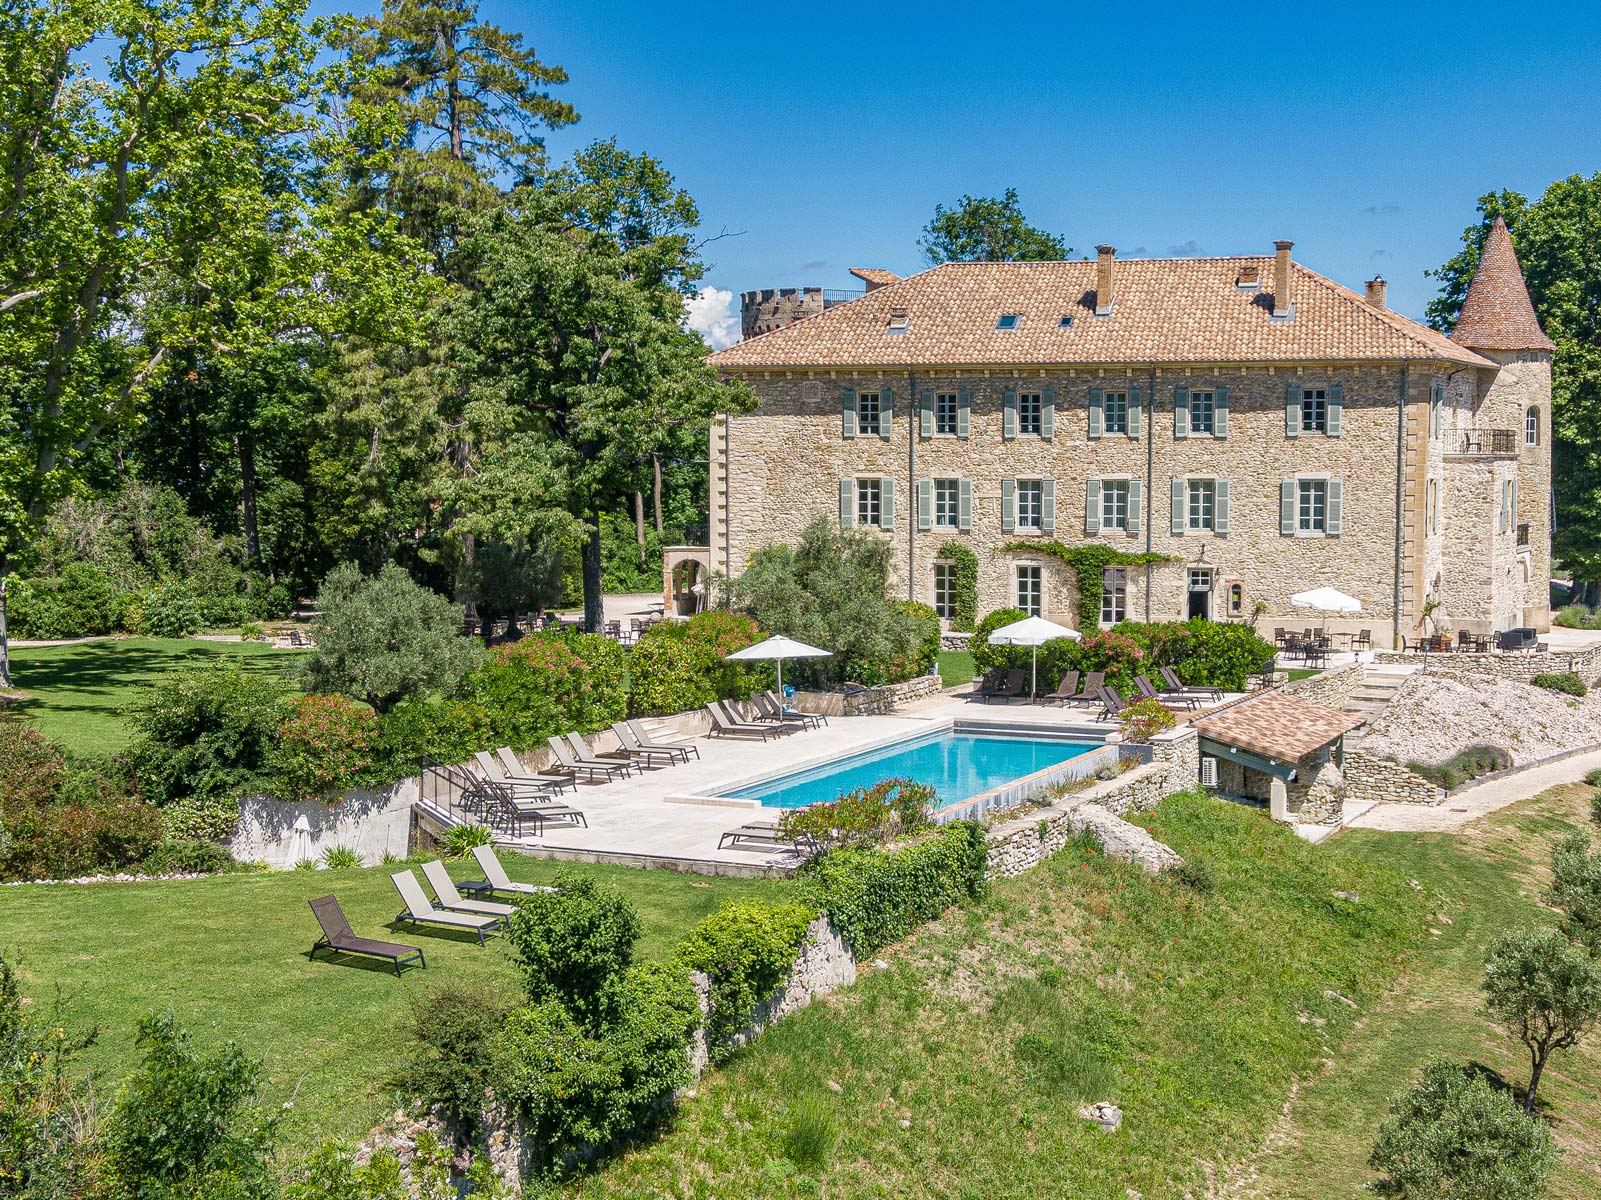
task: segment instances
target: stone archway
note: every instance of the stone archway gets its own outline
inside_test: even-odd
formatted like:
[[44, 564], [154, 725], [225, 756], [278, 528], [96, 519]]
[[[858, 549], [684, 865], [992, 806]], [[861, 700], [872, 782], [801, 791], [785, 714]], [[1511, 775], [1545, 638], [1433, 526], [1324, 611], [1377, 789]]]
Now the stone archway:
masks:
[[663, 552], [663, 594], [664, 612], [669, 615], [688, 616], [702, 610], [708, 603], [711, 571], [709, 549], [702, 547], [666, 547]]

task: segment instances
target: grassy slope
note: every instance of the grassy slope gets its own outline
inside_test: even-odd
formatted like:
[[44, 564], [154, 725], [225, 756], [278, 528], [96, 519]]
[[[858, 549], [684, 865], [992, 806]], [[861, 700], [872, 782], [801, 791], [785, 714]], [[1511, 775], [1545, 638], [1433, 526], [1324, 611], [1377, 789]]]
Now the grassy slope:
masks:
[[[1368, 1174], [1364, 1161], [1390, 1099], [1430, 1055], [1486, 1064], [1516, 1087], [1528, 1082], [1525, 1052], [1480, 1012], [1478, 991], [1487, 942], [1504, 930], [1555, 919], [1537, 900], [1548, 883], [1549, 840], [1557, 834], [1585, 827], [1591, 788], [1574, 785], [1554, 789], [1475, 823], [1460, 835], [1426, 835], [1347, 831], [1334, 844], [1352, 856], [1394, 867], [1426, 883], [1439, 900], [1438, 938], [1393, 996], [1368, 1017], [1327, 1075], [1301, 1091], [1285, 1134], [1257, 1166], [1259, 1175], [1241, 1195], [1336, 1200], [1356, 1195]], [[1594, 1038], [1549, 1065], [1539, 1093], [1565, 1157], [1552, 1197], [1601, 1196], [1601, 1037]]]
[[239, 660], [247, 670], [274, 672], [286, 679], [303, 653], [277, 649], [263, 643], [224, 643], [184, 639], [128, 638], [13, 651], [11, 657], [15, 682], [29, 697], [13, 707], [33, 718], [40, 733], [59, 740], [77, 754], [106, 754], [124, 748], [130, 732], [120, 714], [128, 702], [165, 672], [202, 665], [223, 655]]
[[[71, 1000], [70, 1019], [75, 1026], [99, 1025], [101, 1039], [84, 1060], [111, 1085], [133, 1062], [133, 1024], [138, 1017], [170, 1004], [203, 1045], [234, 1039], [267, 1062], [265, 1099], [274, 1106], [294, 1096], [293, 1139], [311, 1145], [325, 1136], [361, 1136], [393, 1103], [384, 1081], [400, 1058], [412, 1002], [448, 980], [483, 978], [513, 991], [519, 987], [503, 939], [491, 938], [487, 950], [448, 931], [404, 928], [392, 937], [424, 948], [429, 966], [397, 980], [388, 964], [372, 960], [307, 960], [317, 930], [306, 901], [333, 890], [358, 934], [389, 939], [383, 928], [400, 907], [387, 867], [333, 872], [286, 872], [143, 884], [0, 888], [0, 953], [19, 965], [25, 992], [38, 1004], [49, 1004], [58, 984]], [[620, 868], [586, 867], [625, 890], [640, 913], [645, 932], [640, 952], [648, 958], [665, 954], [691, 925], [727, 898], [774, 894], [783, 884]], [[514, 879], [548, 881], [557, 864], [506, 853], [502, 857]], [[452, 864], [456, 878], [476, 877], [476, 863]]]
[[[1218, 889], [1205, 897], [1077, 846], [1026, 877], [1000, 882], [981, 906], [952, 913], [893, 950], [888, 967], [777, 1026], [725, 1070], [707, 1077], [664, 1136], [571, 1188], [581, 1196], [868, 1196], [1146, 1198], [1204, 1193], [1214, 1167], [1253, 1150], [1280, 1110], [1289, 1078], [1312, 1070], [1351, 1029], [1354, 1016], [1328, 989], [1368, 1006], [1389, 986], [1405, 953], [1423, 940], [1423, 906], [1401, 876], [1330, 850], [1309, 847], [1251, 810], [1180, 796], [1146, 819], [1161, 839], [1214, 867]], [[1080, 1101], [1115, 1098], [1127, 1112], [1123, 1131], [1109, 1136], [1072, 1114]], [[820, 1104], [834, 1144], [812, 1164], [798, 1142], [803, 1112]], [[1338, 889], [1361, 893], [1359, 903], [1337, 899]]]

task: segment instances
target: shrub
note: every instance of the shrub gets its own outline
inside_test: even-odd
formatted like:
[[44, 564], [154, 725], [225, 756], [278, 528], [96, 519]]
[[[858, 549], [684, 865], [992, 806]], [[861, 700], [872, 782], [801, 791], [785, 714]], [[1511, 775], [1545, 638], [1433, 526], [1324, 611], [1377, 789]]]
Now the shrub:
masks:
[[65, 566], [59, 576], [17, 580], [8, 590], [7, 613], [11, 636], [20, 638], [61, 639], [110, 634], [118, 628], [127, 606], [113, 580], [90, 563], [76, 562]]
[[1141, 744], [1148, 743], [1154, 735], [1172, 729], [1176, 723], [1175, 717], [1159, 700], [1146, 698], [1138, 701], [1128, 706], [1121, 715], [1121, 727], [1126, 738], [1130, 743]]
[[1583, 781], [1590, 786], [1594, 787], [1601, 788], [1601, 769], [1594, 769], [1586, 774]]
[[330, 796], [355, 785], [370, 770], [374, 762], [373, 751], [378, 735], [376, 718], [371, 711], [340, 695], [308, 695], [289, 701], [280, 720], [271, 765], [275, 791], [285, 799], [302, 800]]
[[226, 872], [237, 866], [236, 861], [226, 847], [210, 841], [195, 839], [163, 839], [147, 854], [143, 862], [143, 869], [150, 874], [209, 874]]
[[373, 762], [363, 782], [371, 786], [381, 786], [417, 772], [419, 759], [425, 756], [441, 762], [459, 762], [469, 758], [474, 751], [493, 748], [498, 744], [492, 722], [482, 705], [473, 702], [412, 700], [402, 702], [379, 717]]
[[310, 691], [342, 693], [366, 702], [381, 715], [402, 699], [450, 690], [481, 658], [481, 647], [463, 634], [463, 608], [414, 582], [401, 567], [388, 563], [373, 577], [365, 577], [351, 562], [331, 570], [323, 583], [316, 600], [321, 615], [313, 631], [316, 646], [305, 666]]
[[929, 674], [933, 670], [940, 651], [942, 634], [939, 616], [931, 606], [919, 602], [903, 600], [895, 602], [899, 611], [919, 624], [921, 631], [921, 638], [912, 657], [892, 665], [892, 677], [897, 681]]
[[458, 824], [449, 828], [441, 845], [440, 850], [442, 857], [448, 860], [457, 860], [467, 857], [473, 849], [479, 846], [492, 846], [494, 842], [494, 833], [489, 827], [478, 824]]
[[277, 684], [260, 675], [247, 674], [234, 664], [219, 664], [205, 668], [173, 674], [158, 681], [128, 712], [136, 735], [126, 755], [140, 791], [160, 806], [189, 797], [208, 799], [236, 796], [267, 783], [266, 769], [274, 752], [284, 695]]
[[1601, 629], [1601, 613], [1580, 604], [1570, 604], [1560, 609], [1553, 618], [1553, 623], [1559, 626], [1588, 630]]
[[868, 847], [851, 847], [828, 852], [804, 867], [798, 892], [803, 900], [828, 917], [858, 958], [903, 937], [955, 904], [984, 895], [987, 847], [983, 826], [966, 821], [949, 823], [927, 838], [892, 851]]
[[[141, 598], [140, 631], [154, 637], [171, 638], [184, 638], [197, 632], [205, 625], [205, 612], [199, 599], [184, 583], [167, 583], [145, 592]], [[225, 620], [220, 623], [238, 623], [233, 620]]]
[[238, 801], [226, 795], [213, 795], [206, 797], [188, 796], [170, 803], [160, 813], [162, 833], [165, 838], [183, 841], [198, 840], [224, 844], [231, 840], [240, 812]]
[[754, 643], [758, 631], [755, 621], [744, 614], [715, 610], [699, 614], [685, 622], [662, 623], [648, 630], [633, 650], [629, 660], [630, 683], [629, 710], [637, 715], [659, 715], [698, 708], [715, 699], [744, 697], [772, 682], [772, 667], [768, 664], [745, 664], [727, 661], [726, 655]]
[[1163, 666], [1171, 667], [1188, 685], [1217, 687], [1231, 691], [1244, 690], [1248, 677], [1275, 655], [1274, 647], [1249, 626], [1195, 618], [1182, 622], [1124, 622], [1115, 627], [1115, 631], [1130, 636], [1143, 650], [1143, 670], [1154, 670]]
[[824, 1166], [829, 1160], [836, 1137], [833, 1114], [827, 1102], [817, 1095], [813, 1094], [802, 1097], [791, 1104], [783, 1138], [784, 1157], [802, 1170], [813, 1171]]
[[1513, 764], [1509, 753], [1497, 747], [1480, 745], [1466, 748], [1441, 764], [1406, 763], [1408, 769], [1441, 787], [1452, 789], [1479, 776], [1509, 767]]
[[786, 978], [816, 911], [802, 903], [771, 904], [759, 901], [730, 901], [700, 922], [679, 945], [678, 956], [686, 966], [706, 973], [711, 981], [708, 1033], [713, 1061], [721, 1061], [734, 1051], [733, 1037], [751, 1021], [755, 1008]]
[[1560, 930], [1549, 929], [1506, 933], [1493, 941], [1487, 953], [1483, 986], [1487, 1012], [1523, 1042], [1531, 1057], [1531, 1078], [1525, 1094], [1525, 1111], [1533, 1114], [1541, 1076], [1551, 1053], [1573, 1046], [1601, 1021], [1601, 969], [1587, 953], [1572, 944]]
[[1594, 824], [1601, 825], [1601, 791], [1591, 795], [1591, 819]]
[[83, 1117], [92, 1105], [92, 1094], [70, 1066], [73, 1059], [96, 1040], [95, 1034], [71, 1036], [63, 1024], [63, 1005], [59, 995], [53, 1008], [25, 1003], [12, 965], [0, 956], [0, 1194], [16, 1200], [32, 1200], [84, 1194], [74, 1187], [88, 1158]]
[[527, 897], [509, 920], [508, 935], [527, 995], [536, 1004], [548, 1000], [558, 1001], [578, 1018], [596, 1027], [610, 1015], [613, 985], [631, 963], [641, 924], [630, 902], [619, 890], [600, 883], [594, 876], [566, 867], [555, 875], [555, 890]]
[[1591, 840], [1583, 833], [1575, 832], [1560, 839], [1552, 849], [1552, 884], [1545, 897], [1546, 902], [1566, 913], [1564, 928], [1568, 936], [1595, 954], [1601, 955], [1601, 852], [1591, 853]]
[[1474, 1074], [1438, 1058], [1426, 1066], [1421, 1081], [1394, 1099], [1369, 1158], [1369, 1164], [1384, 1176], [1372, 1186], [1378, 1195], [1415, 1200], [1533, 1200], [1542, 1197], [1558, 1156], [1550, 1133], [1543, 1123], [1519, 1111], [1511, 1096]]
[[1534, 686], [1582, 698], [1587, 694], [1588, 689], [1582, 678], [1574, 672], [1537, 673], [1529, 682]]
[[0, 719], [0, 811], [39, 805], [54, 799], [67, 773], [67, 764], [59, 746], [46, 738], [21, 720]]
[[485, 1092], [492, 1082], [493, 1047], [513, 1007], [501, 990], [482, 983], [451, 982], [429, 992], [413, 1004], [409, 1050], [398, 1081], [407, 1091], [420, 1097], [426, 1105], [441, 1105], [452, 1118], [470, 1131], [477, 1128]]
[[520, 750], [540, 745], [545, 737], [575, 730], [587, 732], [602, 729], [626, 715], [627, 653], [614, 640], [597, 635], [566, 633], [535, 634], [493, 649], [483, 664], [461, 682], [460, 696], [484, 709], [493, 740]]
[[991, 646], [988, 639], [993, 630], [1026, 618], [1027, 614], [1017, 608], [1003, 608], [990, 612], [978, 623], [968, 644], [968, 648], [974, 659], [975, 669], [983, 675], [993, 670], [1026, 667], [1030, 664], [1029, 648], [1006, 645]]
[[360, 854], [357, 850], [351, 847], [340, 845], [336, 845], [325, 848], [321, 856], [322, 864], [330, 870], [360, 868], [363, 864]]
[[601, 1032], [591, 1031], [554, 998], [513, 1012], [493, 1048], [495, 1091], [523, 1116], [529, 1141], [537, 1153], [536, 1169], [545, 1174], [558, 1173], [568, 1159], [640, 1134], [665, 1113], [672, 1094], [689, 1080], [687, 1045], [698, 1018], [698, 1004], [686, 970], [680, 966], [652, 962], [631, 968], [616, 981], [614, 1015]]
[[841, 794], [839, 800], [787, 811], [780, 819], [781, 831], [793, 838], [810, 838], [824, 847], [881, 843], [926, 828], [930, 822], [930, 809], [936, 798], [933, 788], [906, 778], [896, 778]]
[[1175, 882], [1201, 895], [1211, 895], [1216, 887], [1214, 873], [1208, 863], [1203, 860], [1195, 858], [1186, 858], [1177, 866], [1171, 869], [1168, 873]]

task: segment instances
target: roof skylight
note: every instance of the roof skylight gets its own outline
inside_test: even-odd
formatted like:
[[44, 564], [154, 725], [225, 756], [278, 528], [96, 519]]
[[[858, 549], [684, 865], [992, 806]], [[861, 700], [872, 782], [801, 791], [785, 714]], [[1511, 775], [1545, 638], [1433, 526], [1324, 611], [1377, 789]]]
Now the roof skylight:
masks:
[[886, 329], [886, 333], [890, 335], [903, 335], [908, 332], [910, 321], [909, 315], [906, 311], [896, 310], [889, 313]]
[[1021, 314], [1015, 313], [1005, 313], [998, 316], [995, 326], [996, 331], [1012, 331], [1019, 327], [1021, 320]]

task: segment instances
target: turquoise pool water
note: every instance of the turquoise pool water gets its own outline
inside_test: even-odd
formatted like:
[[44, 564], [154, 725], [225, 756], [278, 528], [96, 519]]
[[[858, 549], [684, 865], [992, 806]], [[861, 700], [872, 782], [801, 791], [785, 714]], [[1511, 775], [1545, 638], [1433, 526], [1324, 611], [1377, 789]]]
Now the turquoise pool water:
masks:
[[959, 802], [1024, 776], [1071, 759], [1096, 748], [1098, 744], [1070, 742], [1066, 740], [974, 734], [944, 731], [885, 746], [811, 769], [731, 791], [733, 797], [758, 800], [766, 807], [793, 808], [837, 799], [842, 793], [897, 777], [907, 777], [934, 787], [941, 805]]

